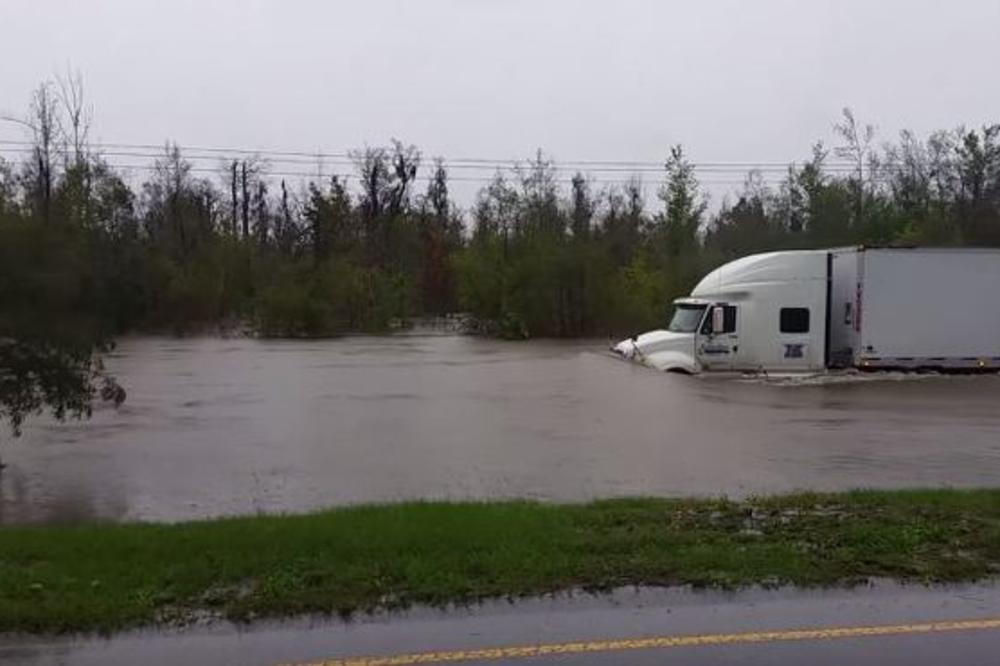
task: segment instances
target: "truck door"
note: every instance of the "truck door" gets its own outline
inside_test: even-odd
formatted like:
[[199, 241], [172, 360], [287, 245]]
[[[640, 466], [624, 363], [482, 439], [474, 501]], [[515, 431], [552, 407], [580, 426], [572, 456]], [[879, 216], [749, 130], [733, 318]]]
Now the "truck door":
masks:
[[732, 370], [737, 367], [739, 355], [739, 312], [737, 306], [719, 302], [708, 309], [699, 333], [696, 351], [699, 363], [707, 370]]

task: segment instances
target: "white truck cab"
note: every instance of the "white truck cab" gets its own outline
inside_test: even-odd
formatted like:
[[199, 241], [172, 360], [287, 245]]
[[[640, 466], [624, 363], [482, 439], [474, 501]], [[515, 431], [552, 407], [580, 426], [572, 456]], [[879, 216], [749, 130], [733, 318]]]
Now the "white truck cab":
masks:
[[796, 251], [754, 255], [728, 263], [705, 276], [688, 297], [675, 300], [673, 315], [666, 329], [652, 331], [618, 343], [613, 349], [626, 358], [636, 360], [659, 370], [693, 374], [705, 371], [799, 371], [820, 370], [825, 367], [826, 309], [829, 253], [825, 251]]

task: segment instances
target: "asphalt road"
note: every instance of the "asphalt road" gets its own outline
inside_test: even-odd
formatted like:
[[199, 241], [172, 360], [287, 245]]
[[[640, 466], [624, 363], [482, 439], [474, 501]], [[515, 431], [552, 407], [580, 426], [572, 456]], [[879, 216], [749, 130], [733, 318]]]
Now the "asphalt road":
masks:
[[598, 597], [580, 594], [517, 602], [491, 602], [472, 609], [418, 609], [402, 614], [361, 618], [349, 623], [320, 619], [263, 624], [250, 629], [219, 624], [172, 632], [151, 631], [131, 632], [110, 638], [78, 637], [41, 638], [0, 636], [0, 664], [43, 666], [148, 666], [201, 664], [371, 666], [447, 663], [527, 664], [716, 664], [821, 666], [827, 664], [1000, 664], [1000, 584], [931, 588], [882, 584], [849, 590], [807, 591], [784, 589], [729, 593], [682, 590], [624, 590]]

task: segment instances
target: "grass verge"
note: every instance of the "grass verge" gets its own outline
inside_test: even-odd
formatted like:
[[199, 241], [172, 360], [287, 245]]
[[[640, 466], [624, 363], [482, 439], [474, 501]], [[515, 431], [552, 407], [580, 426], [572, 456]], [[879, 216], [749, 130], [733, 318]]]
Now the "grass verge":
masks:
[[469, 602], [489, 597], [531, 595], [577, 587], [600, 589], [633, 584], [656, 585], [740, 586], [752, 583], [818, 585], [851, 583], [871, 577], [933, 582], [977, 580], [1000, 573], [1000, 490], [912, 491], [795, 494], [736, 502], [721, 500], [626, 499], [562, 505], [521, 502], [471, 503], [413, 503], [345, 508], [304, 515], [247, 517], [176, 524], [103, 524], [73, 527], [10, 527], [0, 529], [0, 631], [112, 630], [149, 623], [186, 621], [206, 614], [238, 620], [318, 612], [342, 614], [421, 603]]

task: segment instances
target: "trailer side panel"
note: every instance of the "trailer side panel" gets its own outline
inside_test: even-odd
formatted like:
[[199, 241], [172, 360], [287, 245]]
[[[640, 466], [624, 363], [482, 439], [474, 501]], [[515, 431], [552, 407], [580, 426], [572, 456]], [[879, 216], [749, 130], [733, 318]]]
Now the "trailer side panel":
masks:
[[861, 309], [854, 314], [860, 333], [856, 358], [862, 367], [916, 367], [971, 368], [1000, 366], [1000, 251], [961, 249], [874, 249], [859, 252], [859, 298]]

